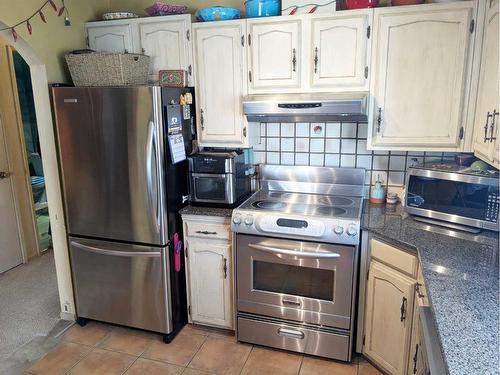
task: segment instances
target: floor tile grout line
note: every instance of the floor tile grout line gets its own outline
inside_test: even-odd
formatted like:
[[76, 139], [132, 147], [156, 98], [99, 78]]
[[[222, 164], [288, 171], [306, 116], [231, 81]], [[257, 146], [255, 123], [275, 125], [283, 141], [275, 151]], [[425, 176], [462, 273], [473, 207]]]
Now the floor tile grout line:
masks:
[[[71, 368], [67, 370], [64, 374], [67, 374], [81, 362], [85, 359], [92, 353], [95, 348], [87, 345], [82, 344], [78, 344], [78, 345], [88, 347], [90, 348], [89, 352], [77, 361]], [[59, 343], [58, 347], [60, 345]], [[74, 342], [73, 344], [75, 344]]]
[[239, 372], [240, 375], [243, 371], [249, 358], [255, 347], [254, 345], [251, 345], [251, 348], [242, 366], [240, 371]]
[[304, 360], [305, 357], [302, 353], [301, 359], [300, 366], [299, 364], [299, 369], [297, 373], [297, 375], [301, 375], [300, 374]]
[[132, 363], [120, 374], [122, 375], [126, 373], [137, 361], [140, 357], [136, 357]]
[[204, 336], [204, 340], [203, 341], [199, 346], [198, 348], [189, 361], [186, 365], [185, 368], [188, 368], [191, 363], [196, 356], [199, 352], [201, 349], [205, 344], [206, 343], [209, 336], [207, 335], [208, 336]]

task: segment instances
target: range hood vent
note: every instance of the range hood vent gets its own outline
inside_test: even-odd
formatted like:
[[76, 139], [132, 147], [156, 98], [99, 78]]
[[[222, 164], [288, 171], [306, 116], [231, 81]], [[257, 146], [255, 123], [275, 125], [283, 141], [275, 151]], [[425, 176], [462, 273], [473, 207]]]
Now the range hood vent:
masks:
[[367, 121], [367, 93], [349, 93], [347, 94], [293, 94], [271, 95], [254, 95], [245, 97], [243, 101], [243, 110], [249, 122], [315, 122], [342, 121], [363, 122]]

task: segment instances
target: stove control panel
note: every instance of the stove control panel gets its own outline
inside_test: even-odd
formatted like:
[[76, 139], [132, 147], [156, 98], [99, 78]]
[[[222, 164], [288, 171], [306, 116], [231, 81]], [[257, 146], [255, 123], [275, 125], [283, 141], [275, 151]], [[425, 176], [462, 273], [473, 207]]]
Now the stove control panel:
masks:
[[288, 238], [302, 239], [309, 238], [317, 239], [325, 242], [332, 243], [352, 244], [356, 245], [359, 243], [360, 227], [359, 222], [343, 219], [328, 219], [324, 218], [320, 219], [315, 218], [282, 214], [256, 214], [252, 212], [238, 211], [240, 212], [233, 212], [231, 227], [233, 232], [260, 235], [266, 234]]

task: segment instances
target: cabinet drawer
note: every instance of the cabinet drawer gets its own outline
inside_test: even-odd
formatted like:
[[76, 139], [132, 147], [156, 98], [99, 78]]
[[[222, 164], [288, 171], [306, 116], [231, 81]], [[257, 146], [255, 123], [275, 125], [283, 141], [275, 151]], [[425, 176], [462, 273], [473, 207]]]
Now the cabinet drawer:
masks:
[[190, 222], [186, 222], [187, 234], [188, 237], [197, 237], [208, 238], [221, 239], [226, 240], [231, 238], [231, 233], [229, 225], [221, 224], [215, 224], [200, 222]]
[[415, 278], [417, 277], [418, 261], [416, 256], [409, 254], [404, 251], [391, 246], [378, 240], [372, 239], [370, 243], [371, 253], [371, 257], [380, 261], [386, 264]]

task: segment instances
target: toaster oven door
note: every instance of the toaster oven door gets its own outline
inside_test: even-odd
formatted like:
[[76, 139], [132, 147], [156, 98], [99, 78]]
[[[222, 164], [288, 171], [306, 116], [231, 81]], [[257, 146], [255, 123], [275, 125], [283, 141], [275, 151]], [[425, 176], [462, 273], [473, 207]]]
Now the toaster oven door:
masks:
[[190, 177], [191, 201], [197, 202], [232, 204], [235, 200], [234, 183], [234, 178], [232, 174], [222, 174], [200, 173], [191, 173]]

